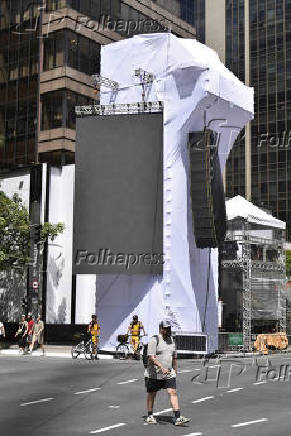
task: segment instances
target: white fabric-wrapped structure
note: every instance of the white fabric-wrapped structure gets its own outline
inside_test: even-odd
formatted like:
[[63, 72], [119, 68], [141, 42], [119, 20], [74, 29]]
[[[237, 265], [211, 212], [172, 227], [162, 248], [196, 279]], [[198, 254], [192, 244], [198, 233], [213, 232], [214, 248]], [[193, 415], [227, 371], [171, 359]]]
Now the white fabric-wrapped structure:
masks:
[[[120, 104], [142, 102], [142, 88], [136, 80], [134, 72], [140, 68], [155, 75], [154, 82], [146, 86], [146, 102], [163, 101], [164, 107], [164, 245], [165, 262], [163, 275], [154, 277], [144, 276], [109, 275], [97, 276], [82, 276], [82, 289], [78, 285], [81, 281], [77, 278], [77, 302], [85, 286], [87, 290], [96, 287], [96, 310], [102, 326], [101, 344], [102, 348], [112, 348], [115, 344], [117, 334], [126, 332], [129, 323], [134, 313], [138, 314], [142, 320], [149, 335], [157, 333], [159, 320], [166, 317], [171, 319], [176, 332], [204, 332], [212, 337], [207, 351], [212, 352], [217, 347], [218, 313], [218, 255], [216, 249], [212, 250], [209, 294], [206, 301], [206, 293], [208, 274], [208, 250], [196, 249], [192, 226], [192, 216], [189, 181], [189, 158], [187, 144], [189, 132], [203, 130], [205, 126], [221, 134], [219, 149], [220, 164], [223, 170], [228, 155], [239, 132], [253, 116], [253, 91], [238, 80], [220, 61], [215, 52], [194, 40], [181, 39], [169, 34], [138, 35], [140, 36], [103, 46], [101, 56], [101, 75], [119, 83], [118, 92], [101, 86], [101, 104]], [[84, 314], [80, 313], [77, 303], [76, 312], [77, 320], [84, 321]]]

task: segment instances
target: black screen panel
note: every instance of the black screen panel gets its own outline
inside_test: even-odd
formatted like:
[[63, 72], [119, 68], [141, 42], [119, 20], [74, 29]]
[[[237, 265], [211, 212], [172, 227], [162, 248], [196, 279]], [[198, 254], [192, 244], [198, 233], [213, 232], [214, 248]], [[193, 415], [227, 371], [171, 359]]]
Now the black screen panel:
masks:
[[74, 240], [74, 272], [80, 274], [124, 273], [129, 274], [161, 274], [164, 260], [163, 254], [163, 113], [153, 114], [119, 115], [105, 115], [77, 118], [76, 169]]

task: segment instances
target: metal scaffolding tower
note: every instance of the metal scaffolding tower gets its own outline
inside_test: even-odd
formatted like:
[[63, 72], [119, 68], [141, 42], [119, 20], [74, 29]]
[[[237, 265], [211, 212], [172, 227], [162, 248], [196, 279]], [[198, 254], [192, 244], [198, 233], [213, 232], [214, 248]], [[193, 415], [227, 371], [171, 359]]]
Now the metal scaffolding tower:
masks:
[[[254, 302], [256, 295], [256, 305], [261, 304], [261, 309], [265, 308], [266, 304], [273, 305], [273, 316], [277, 316], [279, 330], [286, 332], [286, 292], [285, 259], [284, 248], [285, 236], [284, 232], [277, 232], [276, 229], [271, 229], [273, 237], [268, 239], [260, 237], [260, 231], [256, 231], [252, 225], [246, 220], [241, 218], [228, 223], [228, 229], [226, 238], [226, 242], [236, 242], [241, 248], [233, 259], [221, 259], [221, 271], [226, 270], [235, 269], [240, 271], [242, 275], [242, 322], [243, 344], [245, 350], [251, 350], [252, 346], [252, 324], [255, 311]], [[255, 259], [253, 254], [257, 248], [262, 251], [260, 259]], [[269, 259], [266, 254], [271, 251], [275, 254], [273, 259]], [[274, 292], [274, 288], [277, 296], [277, 301], [272, 300]]]

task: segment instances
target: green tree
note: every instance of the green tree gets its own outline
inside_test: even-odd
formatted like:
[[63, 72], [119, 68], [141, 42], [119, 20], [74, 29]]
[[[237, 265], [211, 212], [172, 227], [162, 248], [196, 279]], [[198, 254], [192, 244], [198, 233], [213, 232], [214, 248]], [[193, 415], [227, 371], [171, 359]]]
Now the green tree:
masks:
[[291, 277], [291, 250], [286, 250], [286, 275], [287, 277]]
[[[29, 215], [20, 198], [17, 194], [11, 199], [2, 191], [0, 191], [0, 271], [9, 269], [16, 265], [19, 267], [27, 265], [30, 260], [29, 254], [31, 234], [34, 227], [29, 220]], [[55, 225], [45, 222], [40, 231], [40, 238], [43, 242], [49, 239], [54, 240], [65, 229], [64, 224], [60, 223]]]

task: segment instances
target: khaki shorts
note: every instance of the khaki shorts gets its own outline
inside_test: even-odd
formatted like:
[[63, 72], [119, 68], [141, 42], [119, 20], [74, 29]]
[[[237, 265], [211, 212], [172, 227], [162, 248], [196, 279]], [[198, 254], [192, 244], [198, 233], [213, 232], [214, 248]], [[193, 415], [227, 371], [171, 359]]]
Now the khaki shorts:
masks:
[[42, 334], [38, 336], [36, 335], [33, 336], [33, 341], [38, 343], [39, 345], [43, 345], [44, 339]]

